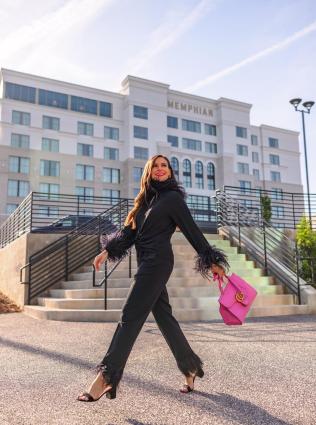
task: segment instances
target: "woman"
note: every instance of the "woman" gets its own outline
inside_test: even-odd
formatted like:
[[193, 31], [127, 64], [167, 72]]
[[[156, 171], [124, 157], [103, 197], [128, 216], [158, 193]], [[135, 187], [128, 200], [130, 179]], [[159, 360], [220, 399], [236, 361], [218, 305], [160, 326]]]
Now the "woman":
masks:
[[184, 393], [192, 392], [195, 376], [203, 378], [202, 360], [192, 350], [172, 312], [166, 287], [167, 282], [173, 269], [174, 259], [170, 238], [178, 226], [197, 253], [195, 267], [205, 278], [210, 270], [222, 275], [228, 265], [226, 255], [221, 251], [210, 245], [194, 221], [184, 199], [185, 193], [182, 187], [178, 185], [168, 158], [162, 155], [156, 155], [147, 161], [142, 175], [140, 191], [134, 201], [134, 206], [127, 216], [123, 229], [110, 237], [101, 239], [103, 251], [95, 258], [94, 265], [97, 271], [105, 260], [116, 261], [126, 256], [130, 247], [135, 244], [138, 268], [122, 311], [121, 317], [105, 357], [97, 367], [98, 374], [88, 390], [77, 397], [77, 400], [86, 402], [95, 401], [105, 394], [110, 399], [116, 398], [116, 389], [121, 379], [126, 362], [137, 336], [151, 311], [176, 360], [178, 367], [185, 377], [185, 383], [180, 391]]

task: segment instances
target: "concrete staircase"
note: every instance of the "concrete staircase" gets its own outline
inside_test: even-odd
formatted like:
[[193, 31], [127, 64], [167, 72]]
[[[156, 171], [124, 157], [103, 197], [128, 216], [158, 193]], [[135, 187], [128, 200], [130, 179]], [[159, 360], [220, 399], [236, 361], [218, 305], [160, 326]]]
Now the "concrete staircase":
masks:
[[[24, 306], [24, 313], [39, 319], [66, 321], [91, 321], [95, 322], [110, 321], [119, 321], [121, 310], [133, 279], [128, 278], [128, 262], [126, 258], [112, 274], [108, 281], [108, 310], [104, 310], [104, 288], [92, 288], [92, 265], [85, 265], [69, 276], [69, 281], [63, 281], [36, 299], [38, 305]], [[191, 321], [221, 319], [218, 302], [219, 292], [217, 284], [204, 279], [193, 270], [195, 251], [180, 232], [176, 232], [172, 238], [172, 242], [175, 259], [174, 269], [167, 285], [170, 300], [175, 317], [181, 321]], [[213, 244], [224, 250], [227, 254], [232, 271], [240, 275], [257, 289], [258, 295], [247, 317], [268, 316], [298, 314], [308, 314], [310, 307], [306, 305], [295, 305], [293, 295], [284, 293], [282, 286], [276, 283], [273, 277], [264, 276], [261, 268], [256, 268], [254, 262], [247, 260], [245, 254], [237, 254], [237, 247], [231, 247], [229, 241], [223, 240], [219, 235], [205, 234], [206, 238]], [[132, 255], [132, 277], [136, 271], [136, 257]], [[96, 281], [101, 280], [104, 276], [104, 271], [96, 272]], [[151, 313], [147, 320], [154, 321]]]

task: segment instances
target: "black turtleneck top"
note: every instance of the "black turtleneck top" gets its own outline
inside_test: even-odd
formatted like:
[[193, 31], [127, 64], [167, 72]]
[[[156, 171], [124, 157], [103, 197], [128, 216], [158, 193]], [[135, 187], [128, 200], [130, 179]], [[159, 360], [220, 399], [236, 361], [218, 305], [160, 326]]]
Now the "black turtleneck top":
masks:
[[167, 181], [163, 182], [152, 181], [144, 203], [141, 207], [136, 216], [136, 229], [132, 229], [130, 224], [109, 237], [101, 238], [101, 242], [102, 248], [107, 250], [109, 261], [115, 261], [120, 259], [128, 254], [128, 249], [134, 244], [137, 251], [153, 252], [157, 254], [166, 252], [166, 247], [171, 246], [170, 239], [177, 226], [178, 226], [197, 253], [195, 260], [195, 269], [205, 276], [208, 272], [212, 264], [218, 264], [227, 268], [228, 264], [225, 254], [220, 250], [215, 247], [210, 245], [199, 228], [194, 221], [189, 209], [184, 199], [184, 194], [177, 189], [177, 185], [173, 185], [172, 178]]

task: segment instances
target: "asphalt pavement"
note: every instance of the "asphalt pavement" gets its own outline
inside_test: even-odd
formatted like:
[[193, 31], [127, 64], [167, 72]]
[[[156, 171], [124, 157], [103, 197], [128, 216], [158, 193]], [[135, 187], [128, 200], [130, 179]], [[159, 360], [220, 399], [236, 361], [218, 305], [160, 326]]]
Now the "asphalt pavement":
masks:
[[80, 323], [37, 320], [20, 313], [0, 314], [0, 424], [29, 425], [45, 424], [76, 425], [114, 425], [119, 424], [142, 425], [208, 425], [216, 424], [263, 425], [316, 425], [316, 316], [291, 316], [249, 319], [243, 326], [230, 327], [219, 321], [180, 324], [194, 351], [203, 359], [205, 375], [203, 379], [196, 378], [194, 393], [180, 394], [179, 389], [184, 380], [163, 337], [154, 322], [145, 324], [135, 344], [127, 363], [116, 399], [110, 400], [105, 397], [94, 403], [84, 403], [76, 400], [77, 395], [86, 388], [95, 376], [94, 367], [103, 357], [116, 327], [116, 323]]

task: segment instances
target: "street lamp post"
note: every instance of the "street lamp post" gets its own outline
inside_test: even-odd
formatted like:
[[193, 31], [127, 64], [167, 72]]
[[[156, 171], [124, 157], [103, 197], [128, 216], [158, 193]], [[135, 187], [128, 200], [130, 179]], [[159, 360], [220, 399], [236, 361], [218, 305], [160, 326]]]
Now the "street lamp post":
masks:
[[309, 218], [310, 224], [311, 229], [312, 227], [312, 220], [311, 209], [310, 196], [309, 181], [308, 166], [307, 153], [306, 144], [305, 123], [305, 119], [304, 114], [307, 113], [309, 114], [311, 109], [315, 102], [311, 101], [307, 101], [302, 104], [305, 109], [298, 109], [298, 105], [301, 103], [302, 99], [298, 98], [294, 98], [289, 101], [293, 106], [295, 109], [295, 111], [301, 112], [302, 122], [303, 133], [304, 149], [305, 160], [306, 176], [307, 189], [308, 203]]

